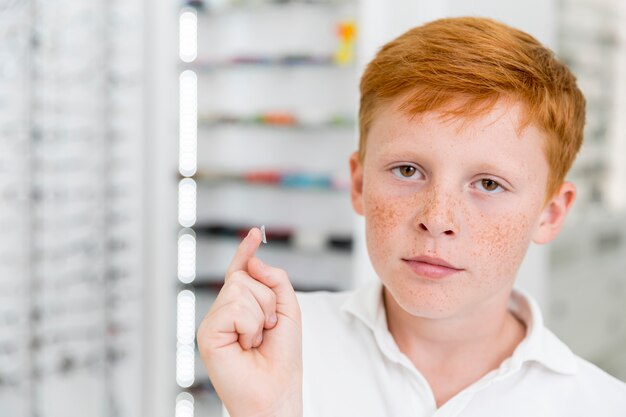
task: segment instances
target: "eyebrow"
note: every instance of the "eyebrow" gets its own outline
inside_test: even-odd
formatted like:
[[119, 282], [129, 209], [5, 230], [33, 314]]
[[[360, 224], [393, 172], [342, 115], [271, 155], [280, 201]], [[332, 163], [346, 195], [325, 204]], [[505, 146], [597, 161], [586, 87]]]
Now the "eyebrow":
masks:
[[424, 158], [424, 152], [417, 152], [413, 150], [397, 150], [389, 148], [382, 148], [380, 153], [380, 157], [385, 160], [391, 159], [402, 160], [409, 160], [417, 158]]

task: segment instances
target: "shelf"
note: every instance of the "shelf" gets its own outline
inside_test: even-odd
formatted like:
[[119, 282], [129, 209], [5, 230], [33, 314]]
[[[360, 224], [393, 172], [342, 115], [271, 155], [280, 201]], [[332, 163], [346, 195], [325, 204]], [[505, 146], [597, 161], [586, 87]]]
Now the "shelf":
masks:
[[260, 8], [271, 7], [281, 7], [289, 5], [306, 6], [339, 7], [354, 4], [354, 0], [295, 0], [247, 1], [236, 0], [228, 2], [231, 4], [221, 5], [218, 7], [211, 7], [211, 1], [195, 0], [183, 1], [183, 7], [189, 7], [197, 10], [198, 13], [209, 15], [226, 11], [241, 10], [250, 10], [255, 11]]
[[270, 129], [266, 128], [246, 129], [225, 125], [218, 129], [198, 130], [197, 169], [200, 172], [212, 173], [216, 172], [241, 175], [250, 172], [306, 173], [317, 176], [324, 175], [339, 179], [342, 184], [347, 185], [350, 177], [349, 166], [349, 158], [356, 148], [356, 130], [346, 129], [329, 129], [324, 131], [298, 130], [283, 128]]
[[342, 70], [354, 70], [355, 68], [352, 62], [346, 63], [342, 63], [337, 60], [334, 55], [320, 55], [314, 56], [302, 55], [262, 56], [254, 56], [243, 56], [233, 57], [223, 60], [219, 60], [211, 61], [199, 59], [193, 63], [181, 65], [184, 69], [188, 69], [203, 73], [226, 69], [243, 68], [258, 68], [262, 69], [303, 67], [308, 68], [334, 68]]
[[343, 191], [332, 191], [296, 188], [290, 189], [282, 187], [215, 182], [209, 185], [200, 181], [197, 188], [197, 201], [196, 226], [202, 234], [203, 230], [210, 235], [235, 236], [240, 233], [248, 234], [246, 227], [265, 224], [269, 234], [284, 233], [283, 240], [300, 241], [305, 234], [326, 237], [335, 236], [339, 237], [351, 236], [355, 216], [350, 203], [350, 193]]
[[[205, 291], [218, 293], [224, 285], [224, 277], [202, 278], [189, 284], [181, 284], [182, 289], [190, 289], [197, 292], [203, 292]], [[290, 276], [290, 281], [296, 292], [306, 292], [325, 291], [334, 292], [341, 291], [342, 288], [335, 286], [326, 286], [308, 285], [301, 286], [294, 283]]]
[[[254, 225], [245, 227], [219, 223], [206, 223], [193, 226], [197, 236], [224, 237], [233, 238], [231, 237], [243, 238], [247, 235], [249, 231]], [[266, 235], [268, 242], [275, 244], [287, 245], [293, 248], [298, 248], [297, 241], [297, 237], [298, 231], [287, 227], [282, 228], [276, 227], [266, 229]], [[350, 252], [352, 249], [352, 235], [346, 235], [336, 234], [323, 237], [323, 247], [336, 251]]]
[[306, 130], [347, 129], [356, 129], [356, 121], [352, 118], [339, 115], [326, 118], [322, 120], [308, 120], [289, 113], [279, 112], [271, 112], [252, 116], [214, 115], [207, 115], [199, 117], [198, 121], [199, 127], [207, 128], [225, 126], [250, 127], [257, 127], [279, 129]]
[[[266, 263], [284, 269], [289, 274], [292, 284], [296, 287], [303, 290], [318, 289], [347, 289], [349, 285], [349, 279], [352, 275], [353, 261], [351, 252], [346, 250], [327, 250], [319, 245], [324, 243], [323, 236], [306, 236], [296, 237], [294, 245], [281, 244], [270, 240], [258, 248], [256, 255]], [[215, 285], [222, 282], [226, 271], [241, 241], [241, 237], [233, 237], [221, 236], [215, 237], [196, 235], [196, 246], [197, 260], [195, 285]]]
[[215, 394], [215, 390], [211, 383], [210, 379], [202, 379], [204, 380], [195, 381], [191, 386], [186, 389], [186, 391], [194, 395], [201, 394]]
[[244, 184], [248, 186], [281, 188], [286, 189], [317, 190], [333, 192], [334, 191], [344, 191], [349, 189], [350, 185], [349, 181], [336, 177], [332, 177], [328, 175], [311, 173], [297, 172], [258, 171], [239, 174], [219, 172], [214, 172], [198, 171], [192, 178], [198, 182], [209, 186], [227, 183]]

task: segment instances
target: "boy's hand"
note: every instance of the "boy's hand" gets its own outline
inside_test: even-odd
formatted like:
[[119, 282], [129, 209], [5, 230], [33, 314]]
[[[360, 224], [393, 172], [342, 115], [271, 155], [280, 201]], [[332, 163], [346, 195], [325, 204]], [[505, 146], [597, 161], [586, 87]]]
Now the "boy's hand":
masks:
[[[213, 385], [231, 417], [269, 416], [286, 417], [302, 417], [302, 345], [301, 314], [294, 290], [285, 271], [264, 264], [254, 256], [262, 238], [260, 229], [253, 228], [239, 246], [226, 274], [225, 283], [218, 296], [199, 328], [197, 337], [199, 350]], [[271, 321], [274, 314], [278, 321]]]

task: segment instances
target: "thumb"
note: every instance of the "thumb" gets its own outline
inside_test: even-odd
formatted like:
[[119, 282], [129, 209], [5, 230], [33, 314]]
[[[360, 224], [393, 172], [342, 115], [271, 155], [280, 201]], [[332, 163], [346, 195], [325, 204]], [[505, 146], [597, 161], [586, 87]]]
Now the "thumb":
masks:
[[277, 315], [282, 314], [300, 321], [300, 310], [294, 289], [287, 274], [284, 270], [264, 264], [261, 260], [256, 257], [252, 257], [248, 262], [248, 272], [250, 276], [271, 289], [276, 294], [276, 307]]

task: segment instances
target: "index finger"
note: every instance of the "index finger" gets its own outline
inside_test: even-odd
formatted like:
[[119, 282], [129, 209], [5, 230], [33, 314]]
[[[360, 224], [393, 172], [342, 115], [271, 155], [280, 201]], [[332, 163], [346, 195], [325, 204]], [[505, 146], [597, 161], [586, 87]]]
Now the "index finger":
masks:
[[257, 227], [251, 229], [247, 235], [240, 244], [230, 264], [226, 273], [226, 278], [236, 271], [241, 270], [247, 271], [247, 263], [255, 254], [262, 240], [262, 233]]

